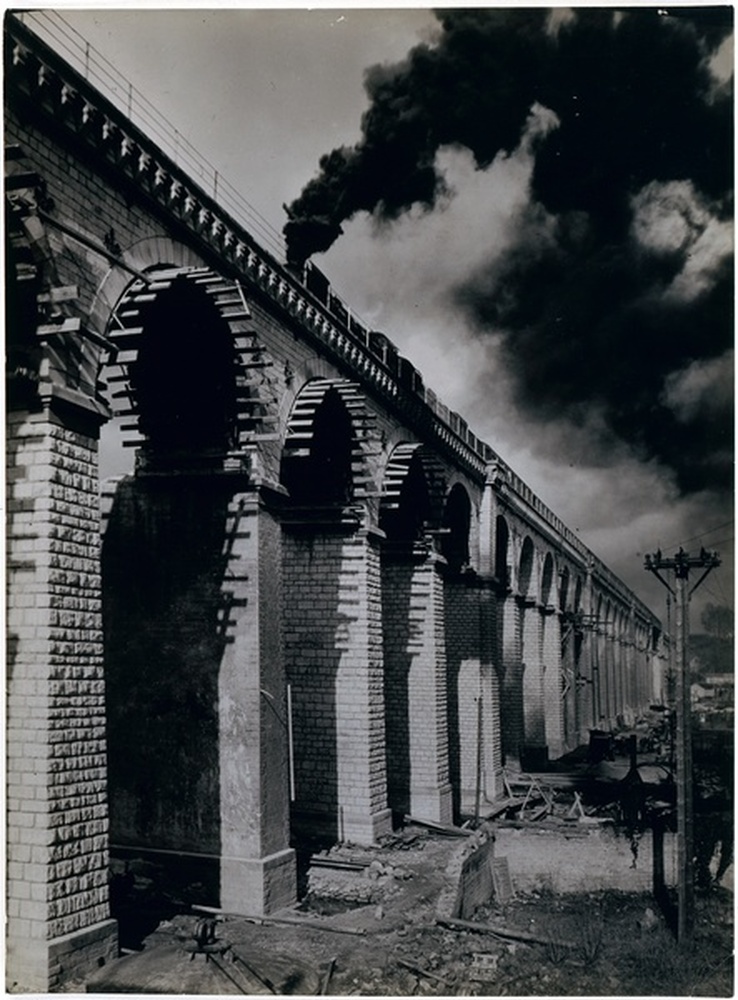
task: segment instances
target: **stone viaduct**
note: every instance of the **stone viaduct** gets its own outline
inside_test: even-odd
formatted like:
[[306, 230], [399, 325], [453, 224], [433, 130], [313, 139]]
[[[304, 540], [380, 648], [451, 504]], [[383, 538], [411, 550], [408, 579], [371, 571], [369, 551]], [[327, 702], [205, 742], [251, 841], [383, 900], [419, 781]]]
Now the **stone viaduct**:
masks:
[[[296, 274], [278, 261], [123, 113], [14, 16], [5, 25], [6, 249], [8, 418], [7, 969], [10, 984], [43, 991], [116, 953], [116, 930], [107, 899], [109, 855], [147, 857], [209, 887], [206, 901], [238, 913], [267, 913], [296, 900], [296, 849], [315, 838], [373, 843], [405, 814], [447, 823], [478, 811], [500, 794], [502, 767], [536, 769], [661, 696], [660, 626], [655, 617], [433, 392], [387, 337], [358, 323], [314, 266]], [[117, 419], [135, 454], [135, 473], [101, 487], [97, 470], [100, 427]]]

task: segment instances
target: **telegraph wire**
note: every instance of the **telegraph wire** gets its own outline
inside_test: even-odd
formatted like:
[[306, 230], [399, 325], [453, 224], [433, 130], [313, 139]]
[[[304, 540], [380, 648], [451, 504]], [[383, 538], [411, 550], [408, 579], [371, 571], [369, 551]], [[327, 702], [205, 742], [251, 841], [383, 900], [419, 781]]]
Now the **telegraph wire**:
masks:
[[734, 536], [727, 536], [722, 539], [715, 542], [710, 542], [710, 547], [722, 545], [734, 541]]
[[724, 602], [724, 607], [725, 605], [732, 614], [733, 612], [733, 608], [724, 592], [722, 592], [722, 586], [720, 586], [721, 593], [719, 594], [710, 587], [706, 585], [705, 590], [708, 594], [717, 600]]
[[[729, 525], [734, 524], [734, 518], [730, 518], [730, 519], [712, 528], [681, 541], [663, 544], [662, 549], [672, 548], [678, 546], [683, 546], [691, 542], [704, 537], [717, 531]], [[712, 542], [709, 544], [714, 545], [722, 544], [719, 542]]]

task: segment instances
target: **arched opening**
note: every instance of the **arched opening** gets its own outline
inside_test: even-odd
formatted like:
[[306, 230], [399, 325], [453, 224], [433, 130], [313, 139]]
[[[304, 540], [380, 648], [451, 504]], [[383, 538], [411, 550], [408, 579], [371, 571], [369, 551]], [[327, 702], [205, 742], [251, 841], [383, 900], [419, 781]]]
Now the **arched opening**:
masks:
[[534, 558], [534, 549], [533, 544], [530, 538], [526, 537], [524, 541], [520, 557], [518, 579], [518, 590], [521, 596], [528, 596], [532, 574]]
[[[186, 899], [191, 890], [180, 882], [175, 857], [195, 858], [180, 870], [203, 887], [198, 903], [221, 898], [221, 857], [227, 855], [234, 796], [225, 791], [231, 774], [222, 766], [227, 714], [234, 700], [227, 686], [235, 636], [249, 630], [255, 603], [242, 592], [253, 577], [254, 551], [244, 527], [243, 479], [222, 475], [239, 441], [244, 399], [242, 353], [231, 327], [233, 312], [218, 304], [233, 287], [208, 271], [160, 268], [128, 286], [111, 316], [107, 335], [118, 353], [110, 361], [111, 398], [138, 446], [136, 473], [118, 483], [103, 538], [102, 556], [111, 841], [123, 852], [134, 849], [156, 858], [157, 878], [173, 880]], [[238, 754], [248, 742], [239, 734], [232, 744]]]
[[551, 594], [553, 578], [553, 571], [554, 567], [552, 554], [548, 553], [545, 558], [544, 563], [541, 586], [541, 602], [545, 607], [551, 603]]
[[567, 610], [567, 604], [569, 593], [570, 576], [568, 568], [564, 568], [561, 573], [560, 577], [559, 600], [559, 609], [563, 612]]
[[572, 611], [575, 616], [574, 639], [574, 672], [575, 694], [575, 716], [576, 738], [580, 740], [584, 726], [591, 722], [589, 703], [589, 696], [585, 694], [590, 678], [583, 662], [584, 638], [584, 630], [579, 616], [581, 609], [582, 585], [581, 577], [577, 576], [575, 580], [574, 593], [572, 603]]
[[431, 506], [427, 481], [418, 445], [400, 445], [393, 451], [387, 466], [380, 510], [380, 526], [386, 534], [388, 541], [411, 543], [420, 539], [431, 514]]
[[294, 404], [288, 425], [288, 432], [281, 463], [281, 482], [288, 490], [294, 504], [301, 506], [342, 506], [349, 502], [353, 495], [352, 456], [354, 437], [350, 414], [337, 388], [323, 383], [311, 389], [310, 382]]
[[138, 355], [129, 368], [130, 384], [139, 413], [139, 427], [146, 440], [143, 450], [147, 460], [158, 468], [208, 464], [220, 460], [235, 443], [237, 410], [234, 372], [235, 360], [232, 336], [227, 323], [201, 288], [180, 275], [169, 286], [158, 293], [151, 304], [141, 309], [142, 332], [138, 344]]
[[434, 781], [431, 761], [437, 728], [429, 719], [437, 702], [435, 695], [439, 681], [432, 642], [435, 636], [434, 619], [439, 612], [438, 601], [433, 599], [442, 585], [431, 564], [424, 559], [425, 547], [416, 545], [422, 538], [431, 514], [429, 489], [419, 444], [406, 442], [396, 446], [389, 457], [384, 474], [379, 521], [387, 539], [382, 549], [381, 578], [386, 763], [388, 804], [396, 821], [417, 808], [419, 788], [424, 796]]
[[444, 512], [442, 524], [444, 531], [441, 537], [441, 552], [446, 559], [450, 567], [458, 571], [469, 564], [469, 536], [471, 521], [471, 505], [468, 494], [462, 485], [456, 484], [451, 490], [448, 496]]
[[509, 589], [509, 576], [510, 576], [508, 563], [509, 529], [505, 519], [502, 515], [498, 515], [496, 519], [495, 546], [495, 557], [494, 570], [499, 586], [504, 590]]
[[604, 646], [604, 601], [602, 595], [599, 595], [596, 603], [594, 640], [593, 645], [593, 707], [595, 723], [598, 727], [602, 725], [604, 717], [604, 673], [605, 669]]

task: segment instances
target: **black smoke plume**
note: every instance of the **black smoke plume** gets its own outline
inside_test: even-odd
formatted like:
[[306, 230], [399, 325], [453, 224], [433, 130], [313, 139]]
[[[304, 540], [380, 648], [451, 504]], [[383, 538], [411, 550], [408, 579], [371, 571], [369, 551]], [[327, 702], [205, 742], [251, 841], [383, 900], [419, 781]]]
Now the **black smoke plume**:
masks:
[[673, 470], [682, 491], [730, 487], [732, 480], [732, 321], [732, 237], [726, 237], [732, 216], [732, 93], [710, 72], [710, 59], [733, 29], [730, 7], [619, 10], [583, 8], [572, 11], [461, 9], [437, 13], [442, 31], [436, 44], [416, 46], [401, 64], [368, 69], [365, 84], [371, 103], [362, 120], [362, 140], [354, 147], [335, 150], [320, 159], [320, 172], [287, 209], [288, 259], [299, 262], [331, 245], [343, 224], [361, 210], [390, 221], [416, 205], [431, 210], [446, 187], [434, 159], [441, 146], [466, 146], [480, 170], [519, 147], [536, 105], [554, 112], [556, 125], [536, 138], [529, 207], [518, 221], [516, 245], [501, 261], [490, 247], [489, 262], [455, 289], [455, 300], [479, 331], [502, 339], [503, 354], [516, 378], [518, 401], [539, 417], [562, 416], [582, 422], [595, 409], [609, 431]]

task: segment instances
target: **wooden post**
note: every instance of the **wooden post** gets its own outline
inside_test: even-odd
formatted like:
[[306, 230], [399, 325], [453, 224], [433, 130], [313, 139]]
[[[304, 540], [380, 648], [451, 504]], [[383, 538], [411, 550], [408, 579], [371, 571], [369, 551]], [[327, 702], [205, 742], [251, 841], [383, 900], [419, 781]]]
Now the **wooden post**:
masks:
[[[694, 830], [691, 707], [691, 698], [688, 655], [689, 618], [688, 609], [690, 595], [712, 569], [720, 565], [720, 560], [715, 553], [708, 553], [703, 549], [698, 557], [691, 558], [680, 548], [673, 558], [662, 558], [661, 552], [646, 557], [645, 568], [653, 573], [675, 597], [675, 628], [673, 661], [675, 673], [676, 719], [677, 851], [678, 903], [677, 938], [680, 944], [691, 941], [694, 929]], [[688, 585], [690, 568], [702, 568], [704, 572], [690, 591]], [[658, 571], [674, 569], [675, 584], [673, 589]]]
[[692, 938], [694, 922], [694, 833], [692, 767], [691, 703], [686, 638], [689, 632], [687, 579], [688, 567], [681, 568], [678, 564], [675, 575], [676, 603], [675, 622], [676, 710], [677, 714], [676, 749], [678, 902], [678, 941], [682, 943]]

